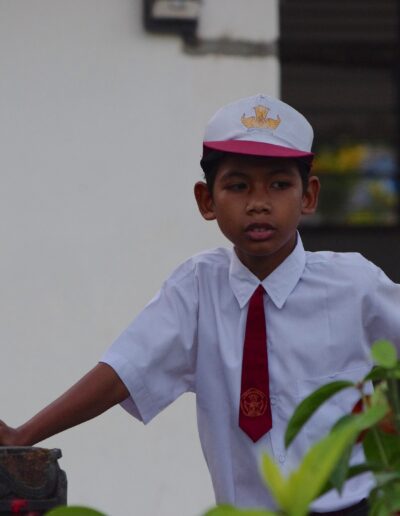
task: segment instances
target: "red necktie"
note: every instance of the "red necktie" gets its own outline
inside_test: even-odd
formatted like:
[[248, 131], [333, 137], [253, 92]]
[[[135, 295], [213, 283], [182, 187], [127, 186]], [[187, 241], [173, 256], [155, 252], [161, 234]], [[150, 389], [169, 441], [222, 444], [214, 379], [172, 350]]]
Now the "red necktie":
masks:
[[263, 298], [265, 289], [260, 285], [249, 300], [242, 364], [241, 392], [239, 416], [239, 427], [255, 442], [272, 428], [272, 419], [269, 394], [269, 382], [266, 329]]

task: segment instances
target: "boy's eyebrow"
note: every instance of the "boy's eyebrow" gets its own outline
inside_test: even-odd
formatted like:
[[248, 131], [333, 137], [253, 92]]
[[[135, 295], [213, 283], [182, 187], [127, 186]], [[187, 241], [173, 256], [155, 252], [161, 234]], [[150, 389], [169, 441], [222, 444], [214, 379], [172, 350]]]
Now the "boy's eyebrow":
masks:
[[284, 174], [288, 176], [296, 176], [296, 171], [292, 168], [278, 168], [268, 171], [269, 174], [272, 175]]
[[229, 170], [223, 173], [221, 177], [221, 179], [228, 179], [237, 177], [241, 178], [248, 177], [249, 174], [248, 173], [233, 169], [234, 170]]

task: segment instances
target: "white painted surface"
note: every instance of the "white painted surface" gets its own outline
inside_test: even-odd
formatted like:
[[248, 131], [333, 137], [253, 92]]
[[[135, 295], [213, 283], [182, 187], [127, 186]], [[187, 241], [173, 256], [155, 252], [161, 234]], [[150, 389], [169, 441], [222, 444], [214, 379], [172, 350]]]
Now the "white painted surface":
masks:
[[[141, 21], [141, 2], [131, 0], [0, 0], [0, 239], [1, 243], [0, 264], [0, 418], [17, 426], [67, 388], [97, 362], [98, 357], [156, 291], [164, 277], [183, 259], [205, 248], [225, 244], [215, 225], [206, 223], [198, 216], [192, 193], [193, 183], [200, 178], [201, 137], [206, 121], [219, 106], [234, 99], [261, 91], [271, 94], [278, 94], [278, 64], [274, 58], [190, 57], [183, 53], [180, 38], [144, 34]], [[113, 516], [139, 515], [182, 516], [198, 515], [213, 503], [212, 490], [197, 438], [194, 397], [189, 395], [183, 397], [146, 428], [130, 419], [118, 406], [94, 421], [43, 442], [44, 446], [62, 448], [64, 456], [61, 462], [69, 477], [69, 503], [95, 506]], [[249, 3], [244, 0], [241, 7], [246, 14]]]
[[199, 36], [206, 38], [224, 38], [239, 39], [257, 42], [273, 42], [278, 36], [279, 29], [278, 20], [278, 1], [274, 0], [203, 0], [199, 26]]

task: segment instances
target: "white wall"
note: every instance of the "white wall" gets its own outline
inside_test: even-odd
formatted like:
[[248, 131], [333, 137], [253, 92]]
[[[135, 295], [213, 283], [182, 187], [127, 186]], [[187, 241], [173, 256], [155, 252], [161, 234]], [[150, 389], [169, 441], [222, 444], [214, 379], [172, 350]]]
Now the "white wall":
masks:
[[[204, 125], [217, 107], [238, 97], [260, 92], [278, 94], [278, 65], [275, 58], [191, 57], [183, 53], [180, 38], [144, 34], [141, 21], [141, 3], [137, 0], [0, 0], [0, 342], [0, 418], [16, 426], [57, 396], [95, 364], [99, 356], [157, 290], [162, 280], [178, 263], [199, 250], [225, 243], [213, 224], [204, 222], [199, 216], [192, 195], [192, 184], [202, 176], [198, 164]], [[113, 516], [139, 515], [196, 516], [213, 503], [212, 490], [197, 438], [194, 397], [183, 397], [145, 428], [116, 407], [96, 420], [45, 441], [42, 446], [61, 448], [65, 457], [60, 461], [69, 478], [69, 503], [93, 505]], [[250, 11], [257, 15], [258, 30], [265, 25], [266, 41], [276, 33], [276, 0], [264, 1], [265, 19], [259, 17], [260, 2], [255, 0], [230, 0], [232, 8], [241, 9], [251, 28]], [[213, 38], [228, 27], [216, 28], [211, 1], [221, 10], [221, 0], [209, 0], [203, 6], [202, 30], [206, 33], [208, 15]]]

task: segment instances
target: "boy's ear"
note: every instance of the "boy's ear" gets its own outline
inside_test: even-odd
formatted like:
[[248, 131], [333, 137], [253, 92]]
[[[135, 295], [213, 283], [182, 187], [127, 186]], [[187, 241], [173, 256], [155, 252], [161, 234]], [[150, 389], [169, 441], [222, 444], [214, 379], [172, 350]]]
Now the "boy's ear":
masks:
[[303, 195], [302, 204], [302, 214], [306, 215], [314, 213], [317, 209], [319, 193], [320, 189], [320, 182], [317, 176], [310, 176], [309, 178], [308, 185], [307, 189]]
[[204, 182], [197, 182], [194, 187], [194, 194], [197, 202], [198, 208], [200, 212], [204, 219], [209, 220], [214, 220], [216, 217], [214, 211], [214, 204], [212, 196], [206, 183]]

